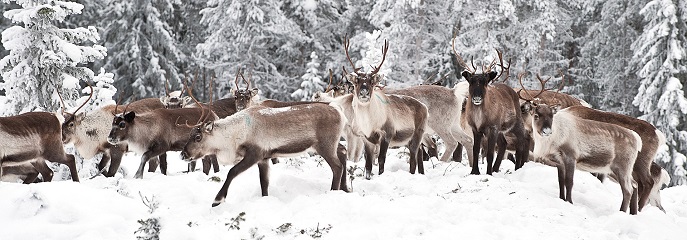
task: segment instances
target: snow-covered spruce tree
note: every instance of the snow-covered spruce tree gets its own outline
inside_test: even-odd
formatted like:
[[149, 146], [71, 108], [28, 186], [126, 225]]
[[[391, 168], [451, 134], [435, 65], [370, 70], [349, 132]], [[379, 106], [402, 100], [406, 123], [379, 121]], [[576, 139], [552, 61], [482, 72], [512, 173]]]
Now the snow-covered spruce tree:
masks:
[[319, 70], [318, 69], [320, 65], [318, 55], [313, 51], [310, 56], [311, 57], [311, 61], [307, 63], [307, 69], [305, 74], [300, 78], [304, 80], [300, 83], [300, 88], [291, 94], [291, 98], [297, 99], [301, 101], [310, 101], [315, 92], [323, 92], [326, 84], [322, 79], [319, 74]]
[[632, 46], [634, 52], [632, 63], [640, 70], [637, 74], [640, 78], [640, 88], [633, 102], [644, 113], [643, 118], [653, 124], [666, 135], [668, 148], [667, 152], [659, 155], [658, 163], [664, 167], [671, 175], [671, 186], [687, 184], [687, 100], [684, 89], [687, 73], [687, 27], [685, 23], [687, 19], [686, 4], [678, 5], [679, 0], [653, 0], [646, 4], [640, 11], [647, 22], [642, 33]]
[[[101, 59], [106, 55], [106, 49], [100, 45], [86, 46], [78, 46], [88, 41], [93, 42], [99, 41], [99, 35], [94, 27], [70, 29], [60, 29], [55, 24], [64, 21], [67, 16], [80, 13], [83, 6], [75, 2], [48, 0], [21, 0], [15, 2], [22, 7], [5, 12], [4, 16], [21, 25], [8, 28], [2, 34], [2, 45], [11, 52], [0, 61], [0, 68], [5, 82], [1, 84], [0, 88], [4, 89], [7, 97], [7, 105], [2, 115], [9, 115], [36, 110], [53, 111], [60, 109], [60, 102], [57, 91], [61, 91], [64, 101], [68, 106], [72, 106], [75, 99], [79, 97], [79, 81], [93, 79], [93, 73], [90, 69], [79, 65]], [[10, 0], [2, 0], [7, 4]]]
[[265, 97], [283, 100], [290, 99], [290, 94], [298, 88], [298, 78], [303, 75], [308, 55], [301, 52], [300, 46], [311, 41], [310, 37], [304, 35], [302, 29], [291, 19], [286, 16], [283, 10], [283, 2], [274, 0], [254, 1], [219, 0], [209, 0], [207, 8], [201, 11], [203, 15], [202, 22], [209, 33], [204, 42], [198, 45], [197, 50], [198, 55], [206, 64], [220, 71], [220, 79], [231, 79], [236, 72], [236, 68], [240, 67], [244, 69], [246, 76], [251, 76], [252, 86], [259, 88]]
[[103, 35], [105, 46], [109, 49], [111, 54], [105, 59], [105, 70], [115, 73], [115, 87], [125, 94], [123, 103], [134, 98], [139, 99], [149, 97], [158, 97], [165, 94], [165, 83], [168, 76], [171, 88], [180, 89], [181, 82], [175, 66], [180, 54], [174, 35], [164, 17], [163, 13], [172, 12], [172, 0], [137, 0], [133, 1], [112, 1], [101, 13], [102, 18], [101, 22], [105, 27]]
[[583, 9], [584, 17], [579, 24], [587, 26], [586, 34], [580, 39], [580, 55], [579, 62], [574, 71], [580, 88], [581, 97], [597, 108], [629, 115], [638, 115], [636, 108], [632, 102], [637, 93], [639, 82], [636, 69], [631, 68], [630, 60], [633, 54], [631, 47], [632, 43], [639, 36], [643, 21], [639, 11], [647, 1], [643, 0], [598, 0], [587, 2]]

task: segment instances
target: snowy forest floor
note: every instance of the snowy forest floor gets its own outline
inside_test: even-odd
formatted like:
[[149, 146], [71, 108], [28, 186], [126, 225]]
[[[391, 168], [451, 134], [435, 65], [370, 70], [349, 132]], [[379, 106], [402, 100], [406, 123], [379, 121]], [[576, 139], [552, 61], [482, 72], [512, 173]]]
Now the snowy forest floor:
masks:
[[[178, 153], [168, 153], [169, 175], [145, 172], [144, 179], [131, 179], [139, 162], [139, 155], [126, 154], [122, 164], [128, 176], [84, 178], [81, 183], [66, 181], [25, 185], [0, 182], [0, 233], [2, 239], [132, 239], [143, 234], [134, 232], [141, 226], [137, 221], [159, 217], [161, 239], [430, 239], [683, 239], [687, 234], [687, 186], [672, 187], [661, 191], [665, 214], [651, 205], [635, 216], [618, 211], [621, 200], [619, 185], [609, 181], [602, 183], [586, 172], [576, 171], [572, 205], [558, 199], [557, 169], [535, 163], [527, 163], [522, 170], [514, 171], [511, 162], [504, 162], [501, 174], [473, 176], [469, 174], [470, 168], [460, 163], [425, 162], [426, 175], [408, 174], [407, 155], [400, 150], [390, 150], [385, 173], [366, 180], [358, 176], [352, 181], [353, 192], [329, 191], [331, 172], [319, 156], [282, 160], [279, 164], [271, 165], [269, 197], [261, 197], [257, 167], [252, 167], [233, 181], [225, 203], [212, 209], [211, 204], [231, 166], [222, 166], [219, 173], [206, 176], [202, 172], [184, 173], [187, 164], [179, 160]], [[151, 215], [141, 196], [158, 203], [159, 207]], [[210, 181], [211, 175], [221, 178], [220, 182]], [[236, 220], [243, 211], [243, 220]], [[356, 165], [363, 168], [363, 161]]]

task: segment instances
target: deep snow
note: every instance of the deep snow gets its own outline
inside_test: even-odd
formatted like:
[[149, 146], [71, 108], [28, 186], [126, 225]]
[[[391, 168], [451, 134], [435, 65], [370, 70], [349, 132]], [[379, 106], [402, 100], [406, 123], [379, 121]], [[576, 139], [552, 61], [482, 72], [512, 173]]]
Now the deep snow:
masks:
[[[470, 168], [460, 163], [425, 162], [426, 175], [410, 175], [404, 153], [390, 149], [386, 172], [368, 181], [359, 176], [352, 181], [353, 192], [329, 191], [331, 171], [318, 156], [289, 160], [281, 158], [281, 163], [271, 166], [269, 196], [261, 198], [257, 167], [253, 167], [237, 177], [230, 187], [226, 202], [215, 208], [210, 207], [231, 166], [223, 166], [220, 173], [210, 175], [220, 177], [222, 182], [215, 182], [201, 172], [185, 173], [186, 163], [179, 160], [178, 153], [168, 153], [169, 175], [145, 172], [144, 179], [132, 179], [140, 157], [129, 153], [122, 162], [128, 176], [82, 178], [81, 184], [68, 181], [33, 184], [0, 183], [0, 239], [133, 239], [140, 225], [137, 220], [159, 217], [161, 225], [160, 239], [295, 239], [311, 239], [319, 225], [321, 239], [684, 239], [687, 234], [687, 186], [667, 188], [661, 191], [665, 214], [651, 205], [635, 216], [618, 211], [621, 199], [619, 185], [609, 181], [602, 183], [588, 173], [576, 171], [572, 205], [559, 199], [555, 168], [528, 162], [523, 169], [514, 172], [511, 162], [504, 162], [503, 172], [493, 175], [469, 176]], [[141, 200], [141, 195], [159, 202], [159, 208], [151, 215]], [[241, 212], [245, 212], [245, 221], [241, 221], [238, 229], [231, 229], [227, 224]]]

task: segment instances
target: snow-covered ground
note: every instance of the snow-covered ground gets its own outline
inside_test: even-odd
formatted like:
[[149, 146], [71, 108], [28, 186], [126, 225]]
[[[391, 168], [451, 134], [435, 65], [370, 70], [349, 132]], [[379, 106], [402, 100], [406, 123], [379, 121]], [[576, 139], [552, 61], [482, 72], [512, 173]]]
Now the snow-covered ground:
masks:
[[[661, 191], [665, 214], [651, 205], [635, 217], [618, 211], [621, 199], [619, 186], [609, 181], [602, 183], [587, 173], [578, 171], [575, 176], [572, 205], [559, 199], [555, 168], [529, 162], [519, 171], [513, 173], [511, 163], [506, 161], [503, 171], [492, 176], [472, 176], [468, 167], [458, 163], [425, 162], [426, 175], [411, 175], [403, 153], [391, 149], [385, 174], [366, 181], [358, 176], [352, 182], [353, 192], [329, 191], [331, 172], [324, 162], [318, 161], [319, 157], [304, 158], [303, 161], [282, 159], [281, 163], [271, 166], [269, 196], [261, 198], [257, 167], [252, 168], [237, 177], [230, 187], [226, 202], [212, 209], [211, 204], [230, 167], [223, 166], [220, 173], [210, 175], [220, 177], [222, 182], [213, 181], [201, 172], [185, 173], [186, 164], [178, 159], [178, 153], [169, 153], [169, 176], [146, 172], [143, 179], [131, 179], [140, 158], [132, 154], [126, 155], [122, 165], [131, 176], [84, 178], [81, 183], [66, 181], [25, 185], [12, 183], [0, 183], [0, 239], [135, 239], [140, 220], [159, 217], [161, 239], [311, 239], [320, 235], [322, 239], [684, 239], [687, 234], [687, 186], [668, 188]], [[141, 195], [160, 205], [152, 214], [142, 201]], [[238, 220], [238, 230], [233, 219], [243, 212], [243, 220]]]

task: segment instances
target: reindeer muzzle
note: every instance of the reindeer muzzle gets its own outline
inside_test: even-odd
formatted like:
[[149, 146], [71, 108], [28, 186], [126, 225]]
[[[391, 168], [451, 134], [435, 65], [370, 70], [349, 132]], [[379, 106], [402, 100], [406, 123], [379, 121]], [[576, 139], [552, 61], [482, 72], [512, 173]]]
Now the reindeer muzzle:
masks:
[[546, 137], [551, 135], [552, 133], [552, 129], [550, 127], [546, 127], [542, 129], [542, 131], [541, 135]]
[[186, 151], [182, 151], [181, 150], [180, 155], [181, 160], [185, 161], [190, 162], [193, 160], [190, 156]]
[[364, 88], [362, 89], [361, 89], [358, 95], [358, 99], [362, 102], [368, 102], [370, 99], [370, 91], [368, 89]]
[[483, 100], [483, 98], [481, 97], [472, 97], [471, 99], [473, 104], [478, 106], [482, 104]]
[[107, 140], [107, 142], [113, 145], [115, 145], [119, 143], [120, 142], [119, 139], [110, 137], [108, 137]]

